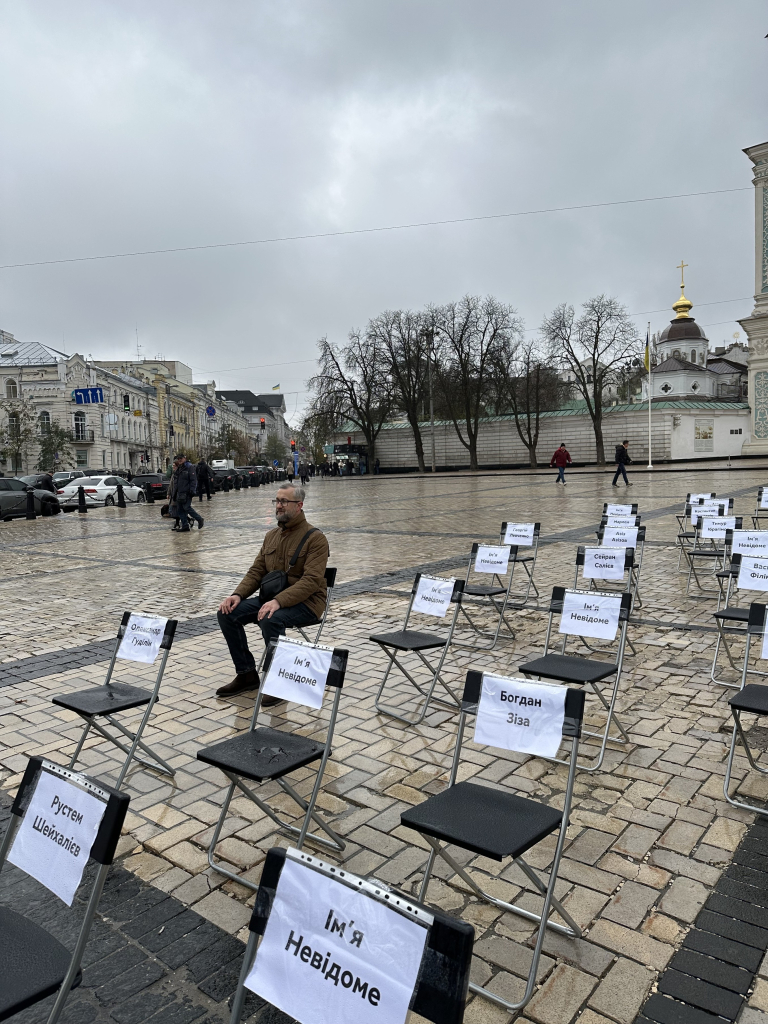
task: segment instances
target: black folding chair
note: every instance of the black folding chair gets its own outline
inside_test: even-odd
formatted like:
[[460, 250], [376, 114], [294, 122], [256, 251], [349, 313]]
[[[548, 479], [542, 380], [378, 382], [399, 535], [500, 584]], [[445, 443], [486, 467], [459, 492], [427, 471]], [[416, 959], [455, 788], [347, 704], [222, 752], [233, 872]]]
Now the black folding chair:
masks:
[[[88, 734], [93, 730], [121, 750], [126, 756], [114, 787], [120, 789], [133, 759], [146, 767], [172, 778], [176, 771], [141, 739], [158, 698], [160, 686], [171, 649], [178, 621], [171, 619], [166, 620], [160, 648], [162, 654], [153, 689], [149, 690], [126, 683], [113, 681], [112, 677], [122, 641], [131, 616], [131, 612], [125, 612], [118, 632], [115, 647], [103, 685], [51, 698], [54, 704], [76, 713], [85, 723], [80, 739], [70, 760], [68, 768], [75, 767]], [[140, 707], [146, 708], [137, 730], [132, 732], [116, 719], [115, 715]], [[100, 722], [100, 717], [130, 742], [130, 747], [109, 732]], [[151, 760], [137, 753], [139, 747]]]
[[[71, 771], [35, 755], [30, 758], [11, 810], [11, 820], [0, 847], [0, 872], [4, 866], [41, 777], [52, 776], [73, 788], [86, 792], [104, 805], [104, 812], [89, 856], [97, 865], [83, 917], [71, 952], [43, 927], [4, 906], [0, 907], [0, 1022], [58, 992], [47, 1021], [52, 1024], [59, 1020], [70, 991], [81, 982], [80, 966], [109, 868], [112, 863], [129, 803], [128, 795], [106, 786], [82, 774]], [[64, 835], [63, 842], [51, 839], [50, 858], [70, 858], [72, 854], [67, 846], [66, 825], [62, 823], [60, 835]]]
[[[729, 641], [740, 635], [744, 635], [749, 617], [749, 606], [741, 607], [732, 602], [740, 596], [743, 591], [752, 591], [766, 592], [765, 581], [759, 578], [766, 574], [758, 573], [759, 581], [750, 586], [749, 578], [743, 581], [744, 585], [740, 585], [742, 565], [742, 559], [749, 557], [747, 553], [754, 544], [750, 542], [751, 538], [764, 538], [764, 542], [768, 547], [768, 531], [729, 531], [726, 539], [732, 551], [730, 564], [717, 574], [721, 589], [725, 583], [725, 590], [718, 599], [718, 608], [713, 614], [718, 632], [711, 670], [710, 677], [714, 683], [735, 689], [739, 689], [739, 684], [718, 676], [718, 662], [721, 648], [724, 652], [732, 670], [739, 672]], [[764, 676], [768, 673], [750, 669], [749, 674]], [[768, 563], [768, 554], [764, 560]]]
[[642, 601], [639, 590], [639, 578], [643, 560], [646, 535], [646, 527], [639, 525], [639, 517], [637, 517], [638, 526], [629, 528], [612, 527], [602, 523], [598, 529], [597, 535], [600, 546], [615, 547], [623, 547], [633, 551], [632, 562], [628, 567], [629, 577], [626, 588], [634, 595], [634, 603], [637, 608], [642, 607]]
[[759, 765], [750, 747], [748, 737], [744, 732], [740, 716], [745, 713], [761, 718], [768, 716], [768, 686], [747, 682], [749, 656], [752, 639], [756, 637], [762, 639], [766, 631], [766, 605], [761, 603], [753, 603], [749, 609], [744, 657], [740, 691], [728, 700], [734, 723], [723, 785], [724, 798], [730, 805], [764, 816], [768, 816], [768, 807], [760, 807], [737, 800], [730, 792], [736, 745], [737, 739], [741, 741], [751, 768], [763, 775], [768, 775], [768, 765]]
[[[689, 566], [686, 590], [686, 595], [695, 598], [707, 598], [711, 595], [717, 595], [719, 601], [722, 595], [722, 583], [718, 575], [725, 567], [730, 556], [729, 533], [742, 528], [742, 517], [726, 515], [699, 514], [698, 520], [693, 527], [694, 531], [693, 545], [685, 551]], [[706, 587], [700, 578], [703, 566], [710, 566], [708, 575], [715, 579], [716, 587]], [[691, 594], [691, 584], [693, 580], [701, 594]], [[712, 510], [707, 508], [707, 514]], [[715, 532], [711, 531], [716, 526]]]
[[[240, 1024], [247, 992], [246, 982], [257, 958], [257, 949], [268, 928], [284, 865], [291, 860], [310, 872], [307, 885], [312, 889], [312, 877], [329, 879], [360, 894], [425, 929], [426, 941], [409, 1010], [435, 1024], [459, 1024], [463, 1021], [471, 964], [474, 927], [439, 910], [422, 906], [411, 898], [374, 880], [364, 879], [340, 868], [328, 865], [314, 857], [293, 849], [273, 848], [267, 854], [249, 927], [249, 937], [232, 1006], [230, 1024]], [[355, 1000], [371, 996], [365, 991], [353, 989], [350, 994]], [[373, 936], [374, 941], [381, 941], [384, 936]], [[381, 1024], [390, 1024], [383, 1016]], [[303, 908], [296, 908], [297, 915]]]
[[[622, 674], [629, 618], [632, 605], [632, 595], [626, 591], [620, 594], [555, 587], [552, 594], [543, 656], [520, 666], [520, 671], [527, 676], [557, 680], [576, 686], [590, 686], [607, 713], [605, 728], [602, 732], [583, 731], [585, 735], [600, 739], [600, 749], [596, 761], [590, 765], [579, 765], [579, 770], [596, 772], [602, 764], [609, 739], [613, 742], [623, 742], [608, 735], [614, 721], [625, 743], [630, 743], [630, 738], [614, 712]], [[616, 658], [611, 662], [566, 653], [569, 634], [564, 632], [559, 653], [550, 653], [549, 649], [555, 614], [562, 617], [564, 600], [568, 594], [589, 597], [610, 598], [618, 617], [618, 642], [614, 641]], [[589, 636], [588, 623], [577, 621], [570, 623], [571, 635], [584, 639], [584, 635]], [[608, 702], [599, 684], [614, 675], [610, 699]], [[557, 758], [551, 758], [559, 763], [567, 763]]]
[[[471, 981], [470, 990], [511, 1012], [519, 1012], [529, 1001], [533, 993], [546, 928], [571, 938], [581, 938], [582, 931], [554, 894], [563, 846], [568, 828], [584, 709], [584, 692], [568, 689], [563, 698], [562, 736], [571, 740], [570, 756], [563, 761], [569, 768], [562, 809], [498, 788], [457, 780], [467, 716], [478, 714], [483, 686], [483, 673], [469, 670], [466, 679], [448, 788], [401, 814], [401, 826], [416, 830], [431, 846], [419, 897], [424, 902], [436, 857], [440, 857], [481, 900], [539, 924], [524, 996], [515, 1004]], [[545, 900], [540, 914], [500, 899], [481, 889], [473, 877], [446, 849], [449, 844], [501, 863], [508, 858], [518, 865]], [[525, 853], [555, 831], [559, 834], [548, 881], [542, 880], [523, 858]], [[494, 682], [509, 683], [518, 696], [534, 691], [541, 693], [541, 687], [524, 680], [495, 677]], [[548, 919], [552, 911], [558, 912], [568, 925], [560, 925]]]
[[[498, 546], [484, 545], [473, 543], [469, 557], [463, 589], [463, 600], [456, 605], [477, 638], [484, 637], [491, 642], [482, 644], [476, 640], [471, 641], [453, 640], [456, 646], [469, 647], [479, 650], [491, 650], [495, 648], [500, 636], [502, 625], [506, 626], [503, 639], [510, 640], [514, 638], [514, 630], [506, 615], [514, 574], [517, 551], [515, 546], [502, 544]], [[491, 611], [495, 619], [495, 628], [485, 629], [472, 618], [469, 611], [467, 598]], [[498, 554], [501, 561], [506, 562], [506, 571], [493, 571], [483, 567], [479, 552], [488, 549]]]
[[755, 530], [761, 530], [761, 520], [768, 519], [768, 487], [760, 487], [758, 489], [754, 514], [752, 516], [753, 526]]
[[[196, 759], [220, 769], [230, 781], [208, 850], [208, 863], [215, 871], [254, 890], [259, 886], [232, 872], [214, 860], [215, 850], [236, 789], [256, 805], [280, 827], [298, 838], [297, 845], [300, 850], [307, 838], [330, 849], [342, 851], [346, 844], [315, 810], [331, 748], [348, 658], [348, 650], [281, 638], [269, 645], [266, 664], [267, 675], [259, 689], [249, 729], [229, 739], [198, 751]], [[294, 732], [257, 725], [265, 688], [269, 683], [269, 672], [278, 643], [294, 648], [299, 655], [306, 648], [332, 651], [331, 668], [325, 685], [334, 691], [329, 720], [322, 740], [305, 735], [308, 730], [305, 722]], [[245, 783], [243, 779], [262, 784], [274, 781], [298, 806], [305, 815], [301, 827], [282, 820], [272, 808]], [[317, 763], [315, 780], [309, 800], [304, 800], [286, 777], [291, 773]], [[308, 831], [313, 821], [330, 839]], [[323, 713], [308, 707], [308, 712], [316, 716], [319, 730]]]
[[519, 592], [511, 591], [509, 597], [513, 607], [517, 610], [524, 608], [533, 589], [535, 597], [539, 598], [539, 592], [536, 586], [534, 579], [540, 536], [540, 523], [523, 523], [501, 522], [500, 543], [512, 545], [514, 553], [514, 562], [522, 567], [526, 574], [525, 590]]
[[[464, 586], [464, 580], [447, 580], [441, 577], [431, 577], [418, 572], [414, 581], [403, 627], [392, 632], [370, 635], [369, 640], [379, 645], [389, 660], [375, 699], [375, 707], [378, 712], [412, 725], [418, 725], [424, 720], [432, 701], [452, 711], [460, 710], [460, 700], [443, 678], [441, 673], [448, 650], [452, 642]], [[434, 583], [445, 584], [450, 582], [453, 586], [450, 602], [454, 608], [446, 636], [440, 636], [432, 632], [408, 629], [415, 600], [422, 590]], [[421, 711], [414, 716], [402, 715], [399, 710], [381, 704], [381, 697], [393, 666], [400, 672], [424, 699]], [[398, 659], [398, 655], [414, 654], [428, 671], [429, 679], [425, 687], [417, 681], [406, 666]], [[437, 664], [432, 664], [423, 652], [431, 650], [441, 651]], [[438, 681], [449, 696], [450, 700], [433, 696]]]
[[[328, 613], [333, 596], [338, 568], [327, 567], [325, 571], [326, 591], [326, 602], [322, 617], [309, 624], [303, 626], [289, 627], [296, 629], [304, 640], [309, 643], [319, 643], [326, 621]], [[266, 655], [266, 645], [257, 666], [258, 672], [262, 671]], [[311, 631], [316, 626], [318, 627], [313, 637], [309, 636], [307, 631]]]
[[637, 503], [620, 503], [604, 502], [602, 513], [605, 516], [612, 516], [616, 515], [623, 516], [637, 516], [639, 507]]

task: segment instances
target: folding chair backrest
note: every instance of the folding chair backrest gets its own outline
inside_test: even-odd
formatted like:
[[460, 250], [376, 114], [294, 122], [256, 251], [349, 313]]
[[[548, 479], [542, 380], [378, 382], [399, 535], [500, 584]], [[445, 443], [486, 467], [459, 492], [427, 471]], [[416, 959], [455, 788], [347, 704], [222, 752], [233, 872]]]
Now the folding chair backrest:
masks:
[[747, 633], [754, 635], [764, 634], [766, 630], [766, 613], [768, 606], [763, 603], [755, 602], [750, 604], [747, 628]]
[[638, 503], [603, 503], [602, 515], [619, 515], [623, 516], [630, 515], [634, 516], [638, 514]]
[[500, 536], [500, 543], [515, 545], [519, 548], [537, 547], [540, 534], [540, 523], [531, 523], [509, 522], [505, 521], [501, 523]]
[[[410, 1011], [436, 1024], [461, 1024], [469, 985], [474, 927], [395, 891], [373, 879], [363, 879], [339, 867], [326, 864], [314, 856], [293, 849], [273, 848], [267, 854], [249, 926], [250, 934], [232, 1010], [231, 1024], [239, 1023], [247, 987], [290, 1015], [306, 1020], [308, 1012], [349, 1024], [360, 1019], [363, 1005], [378, 1007], [383, 1022], [401, 1018], [410, 996]], [[282, 986], [280, 977], [286, 967], [296, 979], [296, 986]], [[405, 961], [396, 977], [391, 973], [398, 955]], [[349, 922], [340, 907], [352, 907], [355, 920]], [[313, 954], [320, 956], [320, 970], [314, 970]], [[406, 986], [397, 1006], [396, 988]], [[392, 949], [393, 934], [404, 943]], [[260, 935], [264, 937], [257, 957], [256, 949]], [[335, 981], [334, 985], [321, 984], [326, 979]]]
[[602, 515], [600, 523], [600, 527], [616, 527], [625, 528], [640, 527], [641, 519], [640, 515], [634, 516], [616, 516]]
[[455, 605], [453, 619], [455, 621], [465, 584], [465, 580], [432, 576], [418, 572], [415, 577], [411, 592], [411, 596], [405, 618], [404, 629], [407, 629], [412, 613], [422, 614], [431, 617], [445, 619], [451, 604]]
[[738, 527], [730, 533], [726, 533], [726, 542], [735, 557], [736, 554], [759, 558], [768, 558], [768, 530], [745, 530]]
[[117, 660], [126, 660], [150, 664], [155, 661], [158, 653], [163, 652], [156, 682], [158, 688], [173, 642], [177, 626], [177, 620], [154, 617], [125, 611], [117, 634], [114, 652], [107, 671], [105, 685], [111, 681]]
[[251, 730], [255, 729], [264, 695], [278, 696], [287, 701], [302, 704], [306, 709], [319, 711], [322, 707], [326, 690], [330, 687], [334, 693], [332, 710], [328, 730], [328, 740], [332, 734], [346, 671], [349, 653], [347, 649], [337, 648], [281, 636], [276, 640], [271, 640], [268, 646], [264, 663], [263, 681], [259, 688], [251, 722]]
[[576, 561], [576, 572], [573, 586], [578, 586], [579, 569], [582, 568], [582, 577], [585, 581], [591, 579], [622, 581], [626, 573], [630, 573], [631, 581], [631, 571], [635, 565], [635, 548], [619, 546], [591, 546], [581, 545], [577, 548]]
[[688, 493], [686, 496], [686, 504], [696, 504], [700, 501], [703, 501], [713, 499], [717, 497], [716, 492], [703, 492], [699, 493]]
[[727, 540], [729, 535], [732, 540], [734, 531], [742, 530], [742, 517], [730, 516], [709, 516], [702, 518], [696, 527], [698, 535], [704, 540]]
[[702, 518], [720, 516], [725, 516], [730, 509], [725, 503], [709, 504], [702, 502], [697, 504], [685, 506], [685, 517], [690, 520], [691, 526], [695, 528], [697, 524]]
[[337, 573], [337, 568], [333, 567], [327, 567], [325, 571], [325, 577], [326, 585], [328, 589], [333, 589], [335, 585]]
[[768, 592], [768, 557], [753, 556], [734, 552], [731, 557], [730, 568], [730, 575], [728, 595], [730, 598], [730, 585], [732, 580], [736, 580], [736, 585], [739, 589], [749, 591]]
[[489, 575], [496, 577], [508, 576], [517, 554], [517, 546], [508, 544], [490, 545], [478, 543], [473, 543], [470, 554], [466, 582], [473, 572], [486, 579]]
[[756, 514], [763, 510], [768, 510], [768, 486], [758, 488], [755, 511]]
[[647, 528], [643, 526], [623, 527], [614, 527], [602, 524], [597, 532], [599, 544], [611, 547], [624, 547], [637, 550], [637, 544], [644, 545]]
[[615, 641], [618, 633], [620, 638], [619, 647], [625, 634], [632, 606], [632, 595], [629, 591], [617, 592], [592, 591], [558, 586], [553, 588], [550, 605], [546, 644], [548, 645], [554, 616], [559, 614], [561, 619], [558, 631], [564, 638], [564, 648], [569, 637], [573, 636]]

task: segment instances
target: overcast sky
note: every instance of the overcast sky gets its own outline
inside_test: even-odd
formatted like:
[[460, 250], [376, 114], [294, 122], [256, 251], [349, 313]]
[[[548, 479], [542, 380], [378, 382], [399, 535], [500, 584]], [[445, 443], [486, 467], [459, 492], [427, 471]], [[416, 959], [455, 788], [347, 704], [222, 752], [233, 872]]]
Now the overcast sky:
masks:
[[[0, 140], [0, 263], [6, 264], [376, 227], [751, 186], [750, 162], [740, 150], [768, 138], [766, 116], [767, 11], [761, 0], [637, 0], [465, 0], [232, 0], [0, 1]], [[136, 327], [143, 355], [180, 359], [193, 367], [196, 379], [260, 391], [281, 384], [290, 414], [301, 407], [319, 336], [343, 343], [349, 329], [386, 308], [417, 307], [474, 293], [492, 293], [515, 306], [531, 329], [555, 305], [609, 292], [660, 330], [673, 314], [665, 312], [678, 297], [676, 264], [686, 259], [686, 291], [713, 344], [729, 339], [752, 304], [754, 244], [752, 189], [721, 195], [376, 233], [0, 271], [0, 327], [23, 339], [113, 360], [136, 353]]]

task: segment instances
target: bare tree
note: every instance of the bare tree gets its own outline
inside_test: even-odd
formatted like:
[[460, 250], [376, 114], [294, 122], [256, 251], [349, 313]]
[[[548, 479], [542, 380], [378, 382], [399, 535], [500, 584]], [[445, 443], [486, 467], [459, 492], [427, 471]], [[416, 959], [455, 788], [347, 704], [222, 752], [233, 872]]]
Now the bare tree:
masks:
[[319, 373], [310, 379], [308, 386], [312, 394], [311, 411], [322, 415], [339, 430], [346, 420], [360, 429], [366, 439], [369, 464], [374, 464], [376, 440], [392, 406], [392, 388], [387, 358], [379, 338], [351, 330], [348, 339], [348, 344], [339, 350], [324, 338], [319, 341]]
[[577, 319], [572, 305], [560, 304], [542, 323], [541, 334], [547, 344], [552, 362], [572, 381], [575, 390], [584, 401], [593, 424], [598, 465], [605, 465], [604, 443], [602, 430], [603, 412], [603, 395], [609, 384], [618, 384], [618, 367], [640, 352], [640, 337], [624, 306], [615, 298], [599, 295], [582, 304], [582, 314]]
[[434, 369], [442, 402], [462, 444], [469, 452], [471, 470], [478, 470], [477, 446], [480, 418], [485, 414], [487, 401], [492, 398], [493, 367], [504, 359], [508, 359], [522, 335], [522, 322], [514, 309], [491, 296], [485, 298], [467, 295], [459, 301], [428, 309], [428, 315], [436, 334], [437, 356]]
[[367, 337], [379, 346], [386, 360], [394, 392], [394, 404], [404, 412], [413, 433], [419, 471], [425, 472], [424, 450], [420, 427], [419, 413], [423, 408], [427, 392], [429, 341], [424, 329], [425, 323], [424, 314], [409, 311], [395, 310], [382, 313], [370, 321], [366, 330]]
[[537, 468], [536, 450], [539, 438], [541, 413], [558, 409], [570, 394], [570, 385], [561, 380], [554, 368], [550, 366], [535, 340], [531, 339], [520, 343], [509, 359], [504, 357], [494, 360], [493, 385], [495, 406], [498, 413], [512, 412], [519, 437], [528, 451], [530, 467]]

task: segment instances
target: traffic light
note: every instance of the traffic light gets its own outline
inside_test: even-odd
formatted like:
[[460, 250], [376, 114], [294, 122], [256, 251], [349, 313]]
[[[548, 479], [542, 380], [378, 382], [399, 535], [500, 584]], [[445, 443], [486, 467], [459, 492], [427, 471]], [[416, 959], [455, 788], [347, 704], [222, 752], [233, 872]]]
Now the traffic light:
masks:
[[352, 440], [351, 436], [348, 436], [347, 439], [347, 445], [351, 446], [352, 442]]
[[296, 451], [296, 441], [292, 439], [290, 442], [291, 447], [291, 451], [294, 452]]
[[130, 399], [130, 394], [123, 394], [123, 407], [125, 412], [131, 412]]
[[260, 421], [260, 429], [262, 433], [266, 431], [266, 425], [265, 418], [261, 416]]

